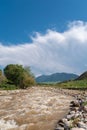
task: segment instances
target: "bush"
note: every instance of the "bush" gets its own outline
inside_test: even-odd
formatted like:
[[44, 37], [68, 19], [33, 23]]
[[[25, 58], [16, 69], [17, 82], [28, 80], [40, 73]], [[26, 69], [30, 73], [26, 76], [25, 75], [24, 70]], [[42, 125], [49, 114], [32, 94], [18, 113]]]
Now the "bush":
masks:
[[28, 75], [29, 74], [25, 73], [23, 78], [21, 87], [24, 88], [26, 88], [32, 85], [35, 85], [35, 81], [33, 77], [32, 76], [28, 76]]
[[9, 84], [5, 83], [1, 84], [0, 83], [0, 88], [4, 90], [14, 90], [18, 88], [14, 85]]
[[31, 85], [35, 84], [34, 76], [30, 73], [30, 70], [27, 70], [22, 67], [22, 65], [17, 65], [9, 64], [11, 65], [7, 65], [4, 70], [4, 73], [7, 79], [13, 83], [15, 85], [20, 87], [21, 88], [25, 88]]

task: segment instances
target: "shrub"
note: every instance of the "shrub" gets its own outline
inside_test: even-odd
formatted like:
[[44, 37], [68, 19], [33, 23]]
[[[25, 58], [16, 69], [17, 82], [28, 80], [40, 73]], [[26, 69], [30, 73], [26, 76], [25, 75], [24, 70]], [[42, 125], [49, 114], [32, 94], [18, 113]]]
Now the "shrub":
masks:
[[23, 65], [19, 65], [15, 64], [16, 65], [11, 64], [9, 65], [7, 65], [4, 70], [4, 73], [7, 79], [13, 83], [15, 85], [20, 87], [21, 88], [25, 88], [31, 85], [35, 84], [35, 82], [34, 78], [30, 72], [31, 71], [28, 71], [21, 66]]

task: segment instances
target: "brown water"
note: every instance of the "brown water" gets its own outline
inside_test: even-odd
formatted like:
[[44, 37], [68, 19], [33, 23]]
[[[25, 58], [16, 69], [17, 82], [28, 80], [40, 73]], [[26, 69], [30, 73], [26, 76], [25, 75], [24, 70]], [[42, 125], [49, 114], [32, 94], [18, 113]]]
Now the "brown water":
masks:
[[59, 89], [52, 88], [40, 87], [33, 87], [27, 90], [23, 90], [5, 91], [0, 91], [0, 129], [3, 130], [54, 130], [55, 125], [58, 120], [59, 119], [64, 116], [64, 115], [67, 111], [69, 107], [69, 104], [72, 99], [72, 97], [64, 95], [65, 94], [59, 93], [61, 92], [57, 90]]

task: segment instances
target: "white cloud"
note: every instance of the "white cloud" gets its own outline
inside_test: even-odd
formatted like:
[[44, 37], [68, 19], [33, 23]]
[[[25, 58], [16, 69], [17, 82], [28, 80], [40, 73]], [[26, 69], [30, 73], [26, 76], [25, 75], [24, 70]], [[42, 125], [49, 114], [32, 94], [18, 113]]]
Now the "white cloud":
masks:
[[32, 71], [37, 75], [38, 74], [47, 74], [57, 72], [67, 72], [80, 73], [86, 70], [87, 70], [87, 65], [86, 67], [87, 61], [87, 23], [82, 21], [75, 21], [70, 23], [69, 22], [68, 28], [67, 30], [61, 33], [61, 32], [54, 31], [52, 30], [47, 30], [47, 32], [43, 35], [37, 32], [35, 37], [32, 37], [32, 43], [28, 43], [11, 46], [4, 46], [1, 42], [0, 47], [0, 65], [4, 66], [8, 64], [14, 63], [18, 64], [27, 65], [31, 66]]

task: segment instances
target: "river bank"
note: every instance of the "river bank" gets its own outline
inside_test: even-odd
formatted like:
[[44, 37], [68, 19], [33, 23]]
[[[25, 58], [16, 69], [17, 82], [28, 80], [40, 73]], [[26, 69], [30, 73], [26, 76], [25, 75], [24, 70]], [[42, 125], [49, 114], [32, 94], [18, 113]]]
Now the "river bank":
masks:
[[59, 120], [56, 126], [55, 130], [87, 130], [87, 92], [85, 91], [79, 91], [81, 92], [75, 95], [73, 95], [74, 97], [74, 101], [73, 99], [70, 103], [70, 107], [69, 111], [64, 117]]

